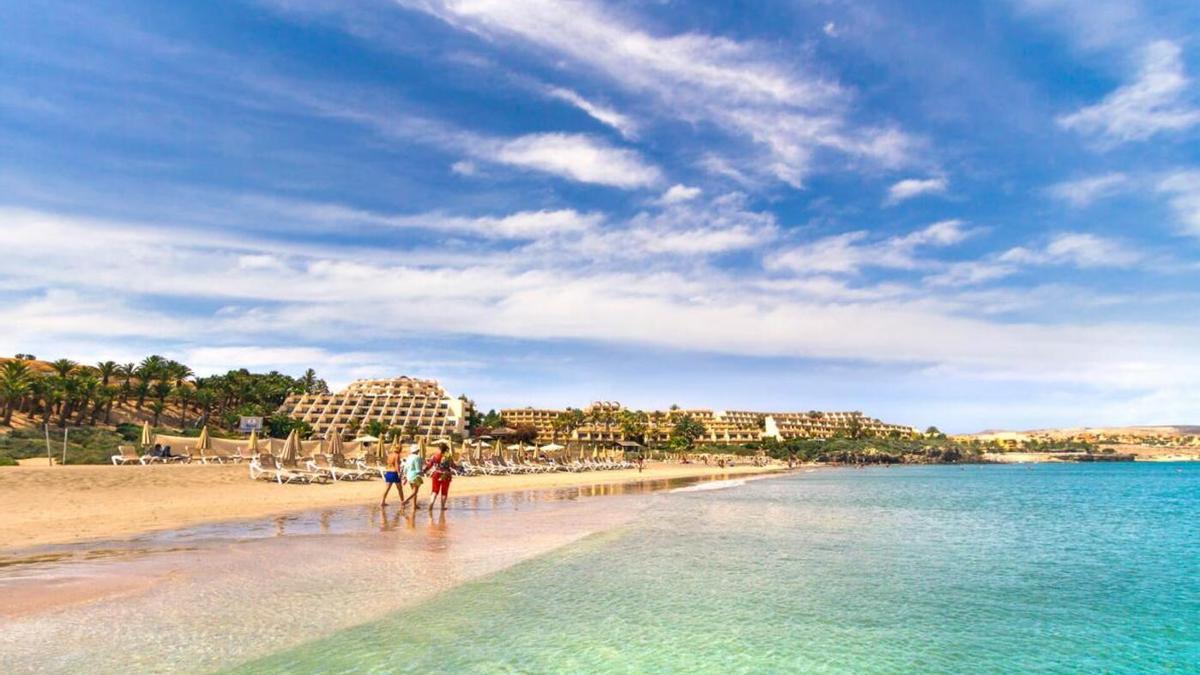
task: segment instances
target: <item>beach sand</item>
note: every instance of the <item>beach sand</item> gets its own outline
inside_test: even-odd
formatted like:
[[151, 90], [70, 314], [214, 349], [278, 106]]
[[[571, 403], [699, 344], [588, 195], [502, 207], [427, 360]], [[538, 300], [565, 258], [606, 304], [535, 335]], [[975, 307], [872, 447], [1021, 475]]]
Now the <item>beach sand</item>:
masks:
[[[0, 549], [9, 551], [51, 544], [65, 544], [91, 540], [126, 538], [153, 531], [217, 522], [277, 515], [323, 507], [377, 504], [384, 487], [382, 481], [343, 482], [327, 485], [286, 485], [250, 480], [246, 465], [181, 465], [127, 466], [85, 465], [77, 466], [24, 466], [0, 468], [0, 511], [6, 515], [0, 522]], [[451, 497], [512, 491], [548, 489], [586, 485], [725, 475], [747, 475], [771, 470], [747, 465], [724, 469], [702, 465], [652, 464], [642, 473], [633, 470], [503, 476], [458, 477], [453, 483]], [[428, 504], [429, 494], [427, 485], [421, 492], [422, 505]]]
[[[1103, 446], [1113, 448], [1118, 454], [1133, 454], [1138, 462], [1154, 461], [1159, 462], [1200, 461], [1200, 449], [1188, 447], [1169, 447], [1122, 444]], [[983, 456], [986, 461], [1002, 463], [1024, 463], [1069, 461], [1070, 456], [1059, 453], [1031, 452], [1014, 451], [999, 453], [987, 453]]]

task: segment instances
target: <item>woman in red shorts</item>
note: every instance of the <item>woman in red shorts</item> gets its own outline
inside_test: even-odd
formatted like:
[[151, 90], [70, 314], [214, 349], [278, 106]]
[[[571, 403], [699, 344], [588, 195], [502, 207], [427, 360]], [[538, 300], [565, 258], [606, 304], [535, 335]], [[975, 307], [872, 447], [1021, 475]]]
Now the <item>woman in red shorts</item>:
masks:
[[441, 442], [438, 452], [431, 457], [426, 464], [425, 471], [431, 475], [432, 493], [429, 510], [432, 511], [440, 493], [441, 499], [441, 510], [445, 510], [448, 492], [453, 475], [453, 471], [460, 468], [453, 460], [453, 454], [448, 444]]

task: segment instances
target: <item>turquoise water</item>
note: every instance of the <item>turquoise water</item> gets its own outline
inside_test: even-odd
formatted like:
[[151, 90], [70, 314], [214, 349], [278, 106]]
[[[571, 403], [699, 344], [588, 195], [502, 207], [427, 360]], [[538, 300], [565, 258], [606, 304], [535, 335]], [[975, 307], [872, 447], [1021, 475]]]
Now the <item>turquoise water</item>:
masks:
[[636, 524], [610, 531], [437, 596], [411, 609], [246, 665], [244, 671], [427, 672], [1196, 672], [1200, 663], [1200, 465], [1116, 464], [905, 468], [820, 471], [714, 490], [658, 494]]

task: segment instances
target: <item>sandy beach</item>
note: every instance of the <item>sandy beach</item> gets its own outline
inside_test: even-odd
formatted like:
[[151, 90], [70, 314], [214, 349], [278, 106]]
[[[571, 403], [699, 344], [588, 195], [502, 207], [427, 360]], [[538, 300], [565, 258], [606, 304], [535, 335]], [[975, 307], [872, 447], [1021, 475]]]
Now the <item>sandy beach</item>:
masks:
[[[285, 485], [249, 480], [246, 465], [82, 466], [25, 466], [0, 468], [0, 509], [7, 515], [0, 523], [0, 550], [13, 550], [52, 544], [64, 544], [96, 539], [125, 538], [152, 531], [240, 519], [278, 515], [315, 508], [377, 504], [383, 489], [382, 481], [344, 482], [327, 485]], [[633, 470], [503, 476], [460, 477], [454, 481], [451, 494], [457, 496], [680, 478], [761, 473], [770, 470], [746, 465], [724, 469], [702, 465], [648, 464], [644, 473]], [[423, 504], [428, 498], [428, 487], [422, 494]]]

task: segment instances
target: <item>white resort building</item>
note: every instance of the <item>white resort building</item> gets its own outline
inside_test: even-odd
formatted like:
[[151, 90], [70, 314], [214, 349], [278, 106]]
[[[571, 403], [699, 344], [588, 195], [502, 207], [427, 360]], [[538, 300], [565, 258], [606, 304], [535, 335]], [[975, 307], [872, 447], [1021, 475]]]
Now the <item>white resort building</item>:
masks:
[[345, 435], [353, 435], [372, 421], [379, 420], [388, 427], [403, 429], [403, 435], [431, 439], [466, 433], [466, 413], [464, 401], [448, 394], [436, 380], [423, 380], [403, 376], [392, 379], [355, 381], [336, 394], [292, 394], [285, 401], [279, 411], [311, 424], [316, 436], [323, 437], [331, 428]]
[[[885, 423], [877, 419], [864, 416], [861, 412], [789, 412], [715, 411], [707, 409], [673, 409], [645, 412], [646, 429], [645, 438], [648, 443], [662, 444], [667, 442], [679, 417], [689, 415], [704, 426], [705, 432], [698, 443], [738, 445], [772, 438], [782, 440], [797, 438], [825, 439], [838, 435], [889, 436], [912, 437], [920, 433], [915, 427]], [[573, 441], [612, 443], [627, 440], [622, 432], [621, 417], [630, 410], [615, 402], [596, 402], [582, 409], [582, 423], [573, 429], [558, 422], [568, 410], [540, 408], [514, 408], [500, 410], [504, 425], [515, 428], [531, 427], [537, 431], [537, 441], [543, 443]]]

